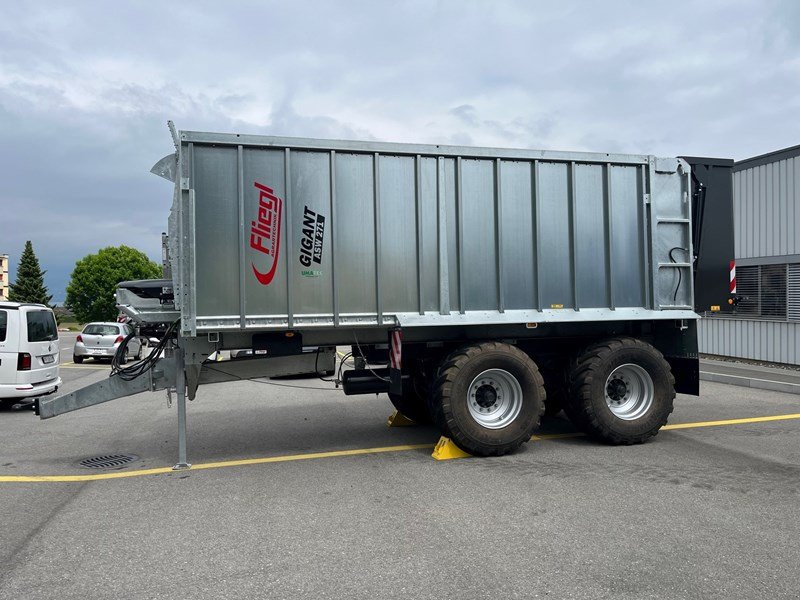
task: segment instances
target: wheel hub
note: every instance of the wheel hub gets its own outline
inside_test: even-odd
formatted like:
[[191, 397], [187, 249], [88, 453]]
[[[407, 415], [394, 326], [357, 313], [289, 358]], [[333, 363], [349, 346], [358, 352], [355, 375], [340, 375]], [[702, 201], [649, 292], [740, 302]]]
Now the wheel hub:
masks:
[[628, 392], [628, 387], [625, 381], [621, 379], [612, 379], [607, 386], [607, 394], [612, 401], [619, 403], [624, 399]]
[[477, 376], [469, 386], [467, 401], [468, 408], [471, 416], [481, 426], [490, 429], [499, 429], [505, 427], [515, 420], [521, 411], [523, 398], [521, 384], [510, 372], [500, 369], [488, 369]]
[[655, 396], [655, 387], [649, 372], [639, 365], [631, 363], [621, 365], [615, 368], [607, 379], [605, 387], [605, 396], [606, 404], [614, 415], [623, 420], [635, 420], [645, 415], [653, 405]]
[[490, 384], [483, 384], [476, 390], [475, 399], [478, 405], [483, 408], [490, 408], [497, 403], [498, 395], [496, 389]]

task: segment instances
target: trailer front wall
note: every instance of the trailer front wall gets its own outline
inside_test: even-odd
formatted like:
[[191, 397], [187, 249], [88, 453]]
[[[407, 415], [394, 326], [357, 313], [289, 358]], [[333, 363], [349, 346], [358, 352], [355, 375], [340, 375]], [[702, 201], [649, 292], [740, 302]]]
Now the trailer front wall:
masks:
[[184, 333], [209, 330], [411, 324], [422, 325], [480, 322], [522, 322], [642, 318], [692, 318], [688, 172], [679, 160], [648, 157], [420, 147], [392, 144], [367, 144], [259, 138], [181, 132], [179, 185], [171, 219], [171, 251]]

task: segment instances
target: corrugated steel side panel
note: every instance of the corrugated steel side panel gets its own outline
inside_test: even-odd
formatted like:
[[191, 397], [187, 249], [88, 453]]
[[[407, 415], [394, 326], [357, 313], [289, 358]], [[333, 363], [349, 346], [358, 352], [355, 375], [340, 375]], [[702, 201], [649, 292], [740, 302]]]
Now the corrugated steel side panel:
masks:
[[800, 323], [794, 322], [760, 321], [723, 318], [707, 318], [701, 320], [698, 326], [698, 339], [700, 353], [789, 364], [800, 364]]
[[735, 249], [736, 259], [800, 254], [800, 212], [798, 195], [800, 191], [800, 156], [733, 171]]
[[182, 332], [318, 327], [393, 326], [694, 318], [691, 258], [690, 174], [685, 162], [674, 158], [408, 145], [180, 132], [179, 169], [170, 233], [177, 306], [181, 308]]

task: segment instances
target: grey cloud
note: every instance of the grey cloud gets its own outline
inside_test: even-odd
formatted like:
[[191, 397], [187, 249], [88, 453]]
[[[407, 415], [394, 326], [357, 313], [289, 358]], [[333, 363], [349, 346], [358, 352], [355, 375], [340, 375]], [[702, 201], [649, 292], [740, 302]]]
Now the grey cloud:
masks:
[[472, 126], [478, 126], [478, 120], [475, 114], [475, 107], [468, 104], [464, 104], [451, 109], [450, 109], [449, 113], [461, 119], [466, 124]]
[[339, 139], [372, 139], [371, 133], [367, 130], [354, 125], [348, 124], [326, 115], [318, 115], [306, 116], [298, 114], [292, 103], [292, 99], [287, 97], [277, 103], [269, 114], [269, 129], [287, 136], [312, 137]]

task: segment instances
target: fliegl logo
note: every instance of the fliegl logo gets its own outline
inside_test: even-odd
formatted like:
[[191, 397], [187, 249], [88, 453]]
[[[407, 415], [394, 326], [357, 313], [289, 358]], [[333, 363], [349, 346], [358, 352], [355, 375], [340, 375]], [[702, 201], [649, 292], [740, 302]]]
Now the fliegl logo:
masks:
[[[277, 197], [272, 189], [254, 181], [254, 186], [259, 192], [258, 212], [256, 220], [251, 222], [250, 239], [250, 248], [266, 255], [268, 259], [262, 258], [251, 263], [252, 270], [259, 283], [266, 286], [271, 283], [277, 270], [280, 245], [283, 201]], [[256, 265], [257, 263], [268, 268], [263, 273]]]

